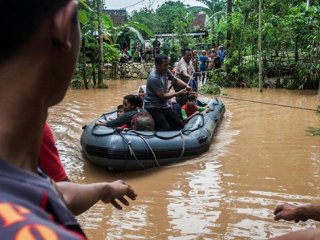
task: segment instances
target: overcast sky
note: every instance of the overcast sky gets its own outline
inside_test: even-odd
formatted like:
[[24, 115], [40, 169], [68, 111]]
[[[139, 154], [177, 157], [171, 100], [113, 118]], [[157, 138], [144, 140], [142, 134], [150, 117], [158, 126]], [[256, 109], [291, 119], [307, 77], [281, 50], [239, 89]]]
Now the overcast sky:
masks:
[[[154, 9], [159, 5], [164, 4], [162, 3], [167, 2], [167, 0], [105, 0], [105, 4], [108, 10], [109, 9], [115, 9], [126, 8], [129, 13], [133, 11], [133, 10], [137, 10], [142, 8], [145, 7], [153, 7]], [[180, 1], [187, 5], [196, 6], [202, 6], [204, 5], [200, 3], [195, 0], [182, 0]], [[177, 0], [171, 0], [174, 1], [179, 1]]]

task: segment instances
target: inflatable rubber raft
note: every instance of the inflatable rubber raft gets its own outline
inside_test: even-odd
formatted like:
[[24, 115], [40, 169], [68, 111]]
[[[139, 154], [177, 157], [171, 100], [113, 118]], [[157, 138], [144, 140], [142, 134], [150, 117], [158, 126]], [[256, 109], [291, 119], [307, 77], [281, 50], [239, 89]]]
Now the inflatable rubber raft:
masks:
[[112, 112], [105, 114], [91, 122], [89, 125], [85, 126], [81, 138], [81, 145], [84, 152], [88, 159], [96, 165], [109, 170], [124, 171], [144, 169], [162, 166], [179, 162], [195, 157], [207, 151], [211, 145], [214, 134], [225, 112], [225, 106], [223, 102], [217, 99], [207, 101], [210, 109], [208, 113], [204, 115], [200, 114], [192, 118], [181, 131], [140, 132], [132, 130], [118, 130], [102, 126], [95, 126], [96, 121], [116, 117], [116, 112]]

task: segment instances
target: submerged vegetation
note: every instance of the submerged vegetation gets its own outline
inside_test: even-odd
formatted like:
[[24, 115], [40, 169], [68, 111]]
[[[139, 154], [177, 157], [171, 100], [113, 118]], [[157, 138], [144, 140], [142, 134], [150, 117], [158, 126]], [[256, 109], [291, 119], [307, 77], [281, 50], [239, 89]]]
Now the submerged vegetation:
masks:
[[309, 134], [311, 134], [313, 136], [320, 136], [320, 128], [314, 127], [309, 127], [308, 130]]

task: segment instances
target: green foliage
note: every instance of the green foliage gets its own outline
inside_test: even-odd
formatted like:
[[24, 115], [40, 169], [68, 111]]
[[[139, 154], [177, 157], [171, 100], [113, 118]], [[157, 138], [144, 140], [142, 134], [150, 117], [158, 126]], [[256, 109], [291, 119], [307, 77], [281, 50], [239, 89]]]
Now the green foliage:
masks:
[[[143, 24], [148, 27], [151, 31], [155, 33], [159, 32], [158, 30], [158, 26], [157, 17], [154, 11], [147, 8], [143, 8], [138, 11], [136, 10], [132, 13], [129, 19], [130, 21], [135, 22], [142, 24]], [[142, 32], [142, 33], [145, 39], [146, 38], [148, 37], [146, 33]]]
[[78, 78], [73, 78], [70, 83], [70, 88], [75, 89], [80, 89], [84, 88], [84, 85], [82, 79]]
[[[115, 70], [115, 64], [120, 60], [120, 51], [119, 43], [121, 38], [124, 34], [132, 32], [134, 34], [138, 34], [142, 31], [148, 38], [153, 35], [152, 31], [146, 26], [139, 22], [133, 21], [129, 21], [120, 26], [115, 26], [110, 16], [109, 16], [102, 11], [101, 21], [103, 40], [101, 51], [99, 48], [99, 36], [97, 36], [98, 30], [98, 10], [97, 3], [102, 2], [101, 0], [79, 0], [79, 18], [81, 30], [82, 41], [77, 72], [74, 80], [71, 84], [71, 87], [78, 88], [85, 86], [87, 88], [91, 79], [94, 87], [104, 88], [107, 86], [103, 83], [97, 85], [96, 78], [97, 69], [103, 65], [98, 62], [110, 63], [114, 65], [111, 69]], [[102, 52], [102, 58], [98, 59], [99, 52]], [[113, 71], [112, 76], [114, 76], [115, 71]]]
[[104, 46], [104, 58], [105, 62], [109, 63], [118, 62], [120, 58], [120, 51], [117, 47], [116, 45], [112, 45], [105, 43]]
[[314, 127], [309, 127], [307, 131], [310, 135], [315, 136], [320, 136], [320, 128]]
[[222, 88], [216, 84], [211, 82], [209, 83], [208, 83], [202, 86], [200, 90], [200, 93], [205, 94], [210, 94], [217, 95], [221, 94], [222, 90]]
[[99, 84], [98, 85], [99, 90], [100, 89], [104, 89], [108, 88], [108, 85], [103, 82]]
[[[210, 43], [212, 47], [217, 47], [222, 44], [226, 45], [226, 34], [229, 29], [231, 36], [230, 47], [227, 51], [227, 57], [222, 71], [228, 74], [212, 73], [211, 78], [213, 83], [222, 87], [249, 86], [258, 86], [258, 51], [257, 47], [258, 31], [258, 0], [196, 0], [206, 5], [202, 7], [191, 7], [180, 1], [168, 1], [156, 8], [158, 9], [145, 8], [133, 12], [126, 23], [121, 26], [115, 26], [110, 17], [104, 14], [102, 18], [105, 43], [104, 50], [104, 60], [108, 63], [113, 63], [119, 61], [119, 40], [125, 34], [130, 34], [131, 39], [140, 32], [145, 39], [152, 37], [154, 33], [176, 33], [176, 38], [166, 40], [161, 47], [161, 51], [171, 57], [171, 66], [177, 60], [183, 47], [192, 47], [202, 43]], [[271, 77], [278, 79], [276, 87], [296, 88], [301, 89], [318, 87], [320, 75], [320, 7], [317, 1], [310, 1], [310, 6], [307, 11], [305, 1], [263, 0], [263, 27], [262, 31], [263, 39], [263, 51], [262, 58], [264, 67], [263, 78]], [[82, 35], [84, 39], [86, 53], [82, 52], [87, 62], [97, 64], [96, 52], [98, 48], [97, 38], [94, 34], [97, 28], [96, 0], [81, 0], [79, 14], [81, 25]], [[198, 12], [205, 12], [207, 19], [206, 29], [210, 35], [205, 39], [192, 39], [185, 34], [190, 31], [190, 23]], [[233, 13], [227, 16], [227, 2], [233, 2]]]
[[[264, 77], [284, 78], [283, 86], [289, 88], [297, 88], [301, 89], [310, 88], [316, 88], [318, 84], [320, 75], [320, 6], [315, 2], [310, 1], [310, 9], [306, 11], [305, 1], [265, 0], [263, 3], [263, 49]], [[257, 40], [258, 34], [257, 28], [258, 22], [258, 1], [252, 0], [233, 0], [233, 12], [231, 16], [231, 29], [232, 35], [231, 44], [231, 48], [227, 49], [228, 53], [224, 68], [228, 74], [226, 78], [229, 83], [237, 82], [244, 83], [248, 86], [254, 86], [257, 84], [258, 72]], [[228, 22], [225, 14], [221, 14], [215, 21], [210, 21], [211, 27], [208, 25], [209, 33], [209, 40], [217, 46], [226, 41], [226, 32], [228, 28]], [[214, 7], [218, 7], [220, 1], [212, 0], [198, 0], [207, 6], [206, 8], [211, 10], [206, 13], [209, 16], [218, 11], [212, 11]], [[225, 1], [221, 1], [223, 6], [220, 11], [225, 11]]]
[[[150, 30], [154, 33], [175, 33], [180, 34], [189, 31], [188, 27], [190, 23], [194, 17], [196, 13], [194, 8], [191, 8], [179, 1], [168, 1], [158, 7], [155, 11], [151, 9], [145, 8], [138, 11], [134, 11], [131, 15], [129, 19], [130, 22], [137, 22], [149, 27]], [[180, 39], [184, 42], [185, 40]]]
[[186, 19], [187, 12], [187, 8], [183, 3], [178, 1], [178, 2], [169, 1], [167, 2], [166, 2], [156, 9], [155, 13], [159, 22], [158, 29], [159, 27], [158, 32], [161, 33], [170, 33], [174, 32], [177, 23], [182, 22]]

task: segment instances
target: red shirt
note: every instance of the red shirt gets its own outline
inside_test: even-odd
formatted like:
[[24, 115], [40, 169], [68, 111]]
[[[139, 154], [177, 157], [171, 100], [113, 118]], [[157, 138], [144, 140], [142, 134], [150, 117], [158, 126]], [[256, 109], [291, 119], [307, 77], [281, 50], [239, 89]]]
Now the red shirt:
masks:
[[52, 133], [48, 124], [46, 123], [44, 127], [42, 139], [40, 148], [39, 161], [41, 169], [51, 178], [56, 182], [64, 180], [67, 176], [63, 166], [60, 159], [59, 154], [56, 147], [54, 138]]
[[187, 104], [186, 104], [181, 107], [181, 108], [185, 110], [188, 118], [190, 116], [193, 114], [198, 110], [198, 106], [195, 105], [194, 108], [189, 108]]

